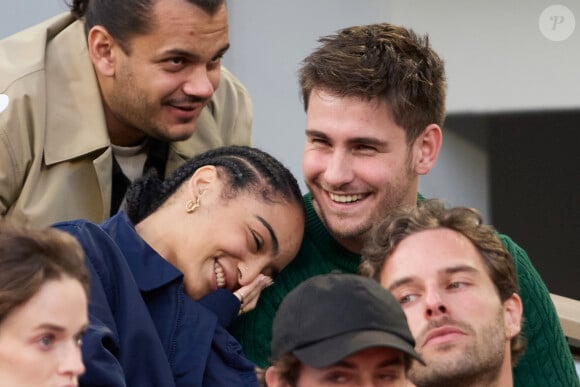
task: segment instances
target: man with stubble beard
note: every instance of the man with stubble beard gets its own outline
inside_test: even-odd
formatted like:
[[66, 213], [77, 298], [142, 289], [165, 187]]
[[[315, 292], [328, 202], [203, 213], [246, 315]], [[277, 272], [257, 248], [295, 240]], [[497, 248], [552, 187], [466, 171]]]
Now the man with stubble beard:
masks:
[[512, 369], [525, 349], [525, 340], [522, 334], [522, 301], [518, 294], [518, 284], [513, 260], [493, 228], [484, 224], [479, 213], [472, 209], [460, 207], [446, 209], [442, 202], [433, 199], [420, 203], [418, 207], [397, 209], [377, 226], [374, 236], [363, 252], [362, 273], [374, 278], [397, 299], [402, 307], [416, 342], [416, 349], [427, 365], [412, 363], [408, 378], [418, 387], [513, 387]]

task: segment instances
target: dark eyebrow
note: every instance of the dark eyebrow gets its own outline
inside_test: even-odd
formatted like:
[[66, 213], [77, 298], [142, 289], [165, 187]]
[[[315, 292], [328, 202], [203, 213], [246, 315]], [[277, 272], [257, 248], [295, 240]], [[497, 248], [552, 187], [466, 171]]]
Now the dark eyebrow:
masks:
[[362, 144], [378, 146], [385, 146], [387, 143], [383, 141], [379, 140], [375, 138], [365, 137], [354, 137], [356, 138], [349, 139], [348, 142], [350, 144]]
[[395, 289], [401, 286], [405, 285], [414, 281], [415, 279], [415, 277], [407, 276], [409, 277], [404, 277], [393, 282], [387, 289], [388, 290], [391, 292]]
[[479, 274], [479, 271], [475, 268], [471, 266], [465, 265], [459, 265], [450, 267], [444, 269], [443, 272], [447, 274], [451, 274], [463, 272], [471, 274]]
[[214, 56], [211, 58], [214, 58], [218, 56], [222, 56], [228, 51], [230, 47], [230, 43], [228, 43], [216, 52]]
[[[468, 273], [475, 274], [479, 274], [478, 270], [470, 266], [466, 265], [457, 265], [455, 266], [447, 267], [440, 271], [440, 272], [448, 275], [451, 274], [463, 272]], [[397, 288], [401, 286], [409, 283], [414, 281], [415, 277], [410, 276], [408, 277], [404, 277], [395, 281], [389, 286], [387, 290], [392, 291]]]
[[[164, 51], [164, 55], [180, 56], [181, 57], [193, 58], [198, 59], [199, 57], [200, 56], [190, 51], [185, 50], [177, 48], [173, 48], [175, 49], [170, 49], [166, 51]], [[230, 48], [230, 44], [228, 43], [220, 49], [216, 51], [216, 52], [212, 57], [212, 59], [218, 56], [223, 55], [224, 55], [226, 51]]]
[[42, 323], [35, 328], [38, 329], [46, 329], [54, 331], [61, 332], [65, 331], [65, 328], [61, 326], [50, 323]]
[[279, 252], [279, 243], [276, 234], [273, 229], [271, 225], [263, 218], [260, 216], [256, 215], [256, 217], [267, 229], [271, 237], [272, 241], [272, 251], [274, 256], [277, 256]]
[[325, 139], [329, 137], [324, 133], [320, 131], [312, 129], [306, 129], [305, 132], [306, 136], [315, 137], [325, 138]]
[[[355, 137], [347, 140], [350, 145], [357, 144], [362, 144], [373, 145], [379, 147], [383, 147], [389, 144], [388, 143], [379, 139], [371, 137]], [[312, 129], [305, 129], [306, 136], [320, 138], [324, 139], [328, 139], [328, 136], [323, 132], [318, 130]]]

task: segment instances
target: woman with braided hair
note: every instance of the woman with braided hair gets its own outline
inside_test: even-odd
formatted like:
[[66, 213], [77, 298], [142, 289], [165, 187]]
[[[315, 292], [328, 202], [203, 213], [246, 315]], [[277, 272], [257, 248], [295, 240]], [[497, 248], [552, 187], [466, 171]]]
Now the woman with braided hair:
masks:
[[259, 293], [295, 256], [302, 238], [305, 218], [300, 190], [294, 176], [281, 164], [263, 151], [245, 146], [230, 146], [208, 151], [189, 160], [164, 181], [153, 175], [145, 176], [129, 187], [126, 209], [99, 225], [85, 220], [63, 222], [54, 226], [73, 234], [84, 248], [91, 275], [91, 286], [89, 312], [90, 324], [84, 339], [83, 354], [87, 370], [79, 382], [84, 386], [234, 386], [257, 385], [253, 364], [246, 360], [239, 345], [225, 330], [228, 320], [255, 305]]

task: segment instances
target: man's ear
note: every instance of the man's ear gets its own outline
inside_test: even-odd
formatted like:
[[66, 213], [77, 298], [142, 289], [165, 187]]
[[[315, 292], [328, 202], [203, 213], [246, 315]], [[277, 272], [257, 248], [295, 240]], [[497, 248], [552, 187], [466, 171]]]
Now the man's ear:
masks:
[[271, 366], [266, 369], [265, 374], [265, 378], [266, 386], [269, 387], [286, 387], [288, 386], [286, 382], [280, 379], [278, 371], [276, 367], [275, 366]]
[[413, 144], [414, 164], [414, 170], [419, 175], [426, 175], [434, 166], [440, 150], [442, 142], [442, 132], [440, 127], [436, 124], [429, 124], [417, 138]]
[[213, 185], [215, 185], [219, 178], [216, 167], [212, 165], [206, 165], [197, 169], [194, 173], [189, 180], [187, 184], [187, 188], [191, 199], [195, 201], [196, 198], [201, 195]]
[[510, 340], [519, 334], [522, 328], [522, 321], [523, 307], [521, 299], [516, 293], [513, 293], [508, 299], [503, 302], [504, 316], [506, 339]]
[[88, 41], [87, 39], [89, 55], [96, 71], [101, 75], [109, 77], [115, 75], [115, 64], [117, 54], [115, 49], [120, 49], [116, 41], [103, 26], [99, 25], [92, 27], [88, 34]]

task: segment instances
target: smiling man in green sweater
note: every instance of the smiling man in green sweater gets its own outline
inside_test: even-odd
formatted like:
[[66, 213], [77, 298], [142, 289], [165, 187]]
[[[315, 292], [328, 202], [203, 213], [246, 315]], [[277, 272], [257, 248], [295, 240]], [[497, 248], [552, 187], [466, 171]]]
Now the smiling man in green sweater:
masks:
[[[286, 294], [303, 281], [315, 275], [337, 271], [354, 274], [358, 271], [361, 250], [368, 240], [373, 225], [385, 217], [395, 208], [416, 204], [421, 198], [418, 192], [418, 178], [432, 170], [440, 150], [445, 109], [446, 82], [443, 62], [430, 47], [427, 37], [420, 37], [410, 30], [392, 24], [377, 24], [350, 28], [320, 39], [321, 46], [305, 59], [299, 75], [304, 105], [307, 113], [306, 141], [303, 158], [303, 173], [310, 192], [304, 198], [307, 211], [307, 225], [302, 245], [297, 257], [275, 280], [275, 284], [262, 292], [256, 309], [238, 318], [232, 331], [240, 341], [248, 357], [261, 367], [269, 365], [272, 320], [279, 305]], [[514, 370], [514, 385], [521, 387], [580, 386], [572, 358], [547, 289], [524, 251], [506, 236], [499, 236], [514, 260], [524, 309], [524, 335], [528, 341], [528, 349]]]

